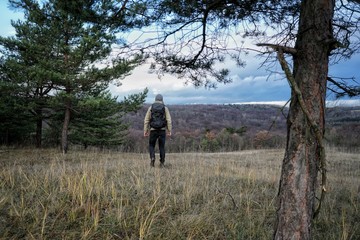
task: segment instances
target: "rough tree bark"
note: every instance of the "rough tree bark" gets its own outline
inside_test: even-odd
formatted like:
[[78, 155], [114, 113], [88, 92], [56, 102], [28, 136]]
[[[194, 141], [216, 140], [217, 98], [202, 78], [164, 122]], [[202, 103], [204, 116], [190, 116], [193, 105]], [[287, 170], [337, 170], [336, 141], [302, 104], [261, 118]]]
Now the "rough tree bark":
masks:
[[[285, 154], [283, 161], [278, 197], [277, 219], [275, 225], [274, 239], [311, 239], [311, 225], [313, 216], [315, 212], [315, 192], [318, 185], [317, 178], [319, 168], [324, 168], [321, 164], [324, 152], [322, 142], [324, 127], [324, 117], [326, 84], [328, 71], [329, 55], [333, 43], [332, 24], [334, 5], [334, 0], [303, 0], [301, 6], [301, 10], [298, 34], [295, 47], [296, 52], [293, 56], [293, 73], [288, 77], [292, 90], [292, 98], [287, 123], [287, 142]], [[283, 56], [279, 53], [279, 59]]]
[[[66, 154], [68, 150], [68, 132], [70, 121], [71, 109], [71, 105], [72, 103], [70, 97], [71, 91], [71, 87], [70, 80], [68, 79], [66, 79], [66, 85], [65, 90], [66, 94], [65, 105], [65, 110], [63, 126], [62, 130], [61, 143], [61, 149], [64, 155], [65, 154]], [[68, 64], [69, 58], [68, 54], [65, 54], [64, 57], [64, 65], [67, 66]], [[68, 36], [66, 34], [66, 39], [65, 41], [67, 45], [69, 41], [69, 40]]]
[[65, 107], [65, 114], [62, 131], [61, 146], [63, 154], [66, 154], [68, 150], [68, 131], [70, 122], [71, 108], [71, 102], [70, 100], [66, 100]]
[[36, 148], [41, 148], [42, 144], [42, 121], [43, 123], [42, 114], [42, 110], [40, 106], [35, 112], [36, 112], [36, 134], [35, 138], [36, 142]]

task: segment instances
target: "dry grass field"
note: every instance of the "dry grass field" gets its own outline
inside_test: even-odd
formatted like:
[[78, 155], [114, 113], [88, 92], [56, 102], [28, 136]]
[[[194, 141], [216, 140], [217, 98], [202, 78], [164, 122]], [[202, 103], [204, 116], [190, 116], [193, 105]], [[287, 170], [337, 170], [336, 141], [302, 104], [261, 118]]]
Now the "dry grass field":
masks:
[[[155, 168], [150, 168], [147, 154], [134, 154], [115, 152], [74, 152], [64, 155], [55, 150], [1, 150], [0, 155], [0, 239], [188, 239], [271, 239], [273, 222], [275, 217], [277, 191], [283, 155], [283, 150], [260, 150], [225, 153], [198, 153], [168, 154], [165, 168], [160, 168], [157, 160]], [[329, 149], [327, 154], [328, 164], [328, 192], [321, 213], [314, 223], [313, 230], [314, 239], [360, 239], [360, 154], [341, 152]]]

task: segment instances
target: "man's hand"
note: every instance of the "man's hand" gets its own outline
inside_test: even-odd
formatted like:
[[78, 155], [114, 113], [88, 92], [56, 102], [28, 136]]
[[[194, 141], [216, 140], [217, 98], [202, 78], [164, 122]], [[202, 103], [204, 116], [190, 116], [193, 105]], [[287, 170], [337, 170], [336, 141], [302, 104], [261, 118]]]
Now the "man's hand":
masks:
[[167, 132], [167, 136], [171, 137], [169, 136], [171, 136], [171, 132]]
[[150, 135], [149, 132], [144, 132], [144, 137], [148, 137]]

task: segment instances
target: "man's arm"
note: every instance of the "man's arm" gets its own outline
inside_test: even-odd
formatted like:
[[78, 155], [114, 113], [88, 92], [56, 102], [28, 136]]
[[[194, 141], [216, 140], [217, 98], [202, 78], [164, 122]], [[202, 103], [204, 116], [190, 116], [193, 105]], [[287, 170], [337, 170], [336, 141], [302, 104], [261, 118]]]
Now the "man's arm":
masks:
[[167, 135], [170, 136], [171, 136], [172, 130], [172, 122], [170, 113], [167, 107], [165, 107], [165, 112], [167, 124]]
[[151, 105], [148, 109], [144, 119], [144, 135], [145, 137], [149, 136], [150, 130], [150, 126], [149, 126], [151, 115]]

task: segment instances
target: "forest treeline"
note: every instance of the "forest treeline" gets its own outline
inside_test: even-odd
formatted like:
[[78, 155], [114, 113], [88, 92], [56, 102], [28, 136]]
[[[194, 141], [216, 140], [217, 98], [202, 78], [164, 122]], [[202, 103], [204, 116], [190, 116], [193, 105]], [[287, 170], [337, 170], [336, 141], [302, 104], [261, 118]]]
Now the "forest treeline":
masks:
[[[173, 124], [173, 135], [167, 139], [167, 152], [187, 152], [202, 151], [206, 152], [225, 151], [237, 151], [247, 149], [270, 148], [284, 148], [286, 140], [286, 118], [289, 108], [272, 105], [242, 105], [230, 104], [224, 105], [205, 104], [201, 105], [169, 105]], [[116, 103], [116, 98], [108, 96], [106, 97], [84, 99], [77, 104], [77, 113], [73, 116], [69, 134], [70, 148], [83, 149], [90, 147], [110, 149], [131, 152], [148, 152], [148, 139], [143, 137], [143, 120], [149, 105], [145, 104], [135, 106], [126, 102]], [[334, 107], [326, 109], [326, 126], [325, 137], [327, 145], [355, 150], [360, 147], [358, 139], [360, 135], [360, 106], [356, 107]], [[1, 145], [20, 147], [33, 147], [37, 146], [36, 119], [29, 113], [23, 112], [17, 113], [15, 112], [2, 122], [0, 136]], [[62, 113], [54, 109], [46, 109], [48, 118], [43, 120], [42, 147], [60, 147]], [[140, 99], [132, 98], [130, 102], [142, 103], [143, 95]], [[117, 108], [118, 114], [113, 113]]]
[[[284, 148], [286, 141], [286, 119], [288, 108], [272, 105], [214, 105], [210, 104], [208, 105], [172, 105], [168, 106], [171, 113], [173, 125], [173, 134], [167, 142], [167, 150], [173, 152], [204, 151], [237, 151], [246, 149], [263, 148]], [[358, 138], [360, 135], [360, 106], [356, 107], [334, 107], [326, 109], [326, 128], [325, 133], [326, 143], [331, 146], [339, 147], [349, 149], [358, 149], [360, 145]], [[121, 149], [128, 151], [142, 152], [147, 151], [147, 139], [143, 139], [143, 120], [146, 111], [149, 105], [144, 105], [140, 110], [135, 113], [128, 114], [125, 118], [131, 124], [127, 140]]]

